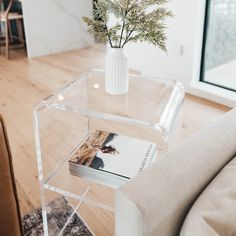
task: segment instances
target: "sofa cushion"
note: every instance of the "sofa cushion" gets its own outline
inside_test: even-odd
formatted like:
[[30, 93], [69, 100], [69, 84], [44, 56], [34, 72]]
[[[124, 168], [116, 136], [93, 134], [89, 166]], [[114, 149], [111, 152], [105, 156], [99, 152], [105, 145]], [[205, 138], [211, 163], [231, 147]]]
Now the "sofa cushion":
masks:
[[189, 212], [184, 222], [181, 232], [180, 236], [204, 236], [202, 235], [211, 236], [236, 236], [236, 156], [230, 163], [226, 165], [207, 187], [196, 201]]

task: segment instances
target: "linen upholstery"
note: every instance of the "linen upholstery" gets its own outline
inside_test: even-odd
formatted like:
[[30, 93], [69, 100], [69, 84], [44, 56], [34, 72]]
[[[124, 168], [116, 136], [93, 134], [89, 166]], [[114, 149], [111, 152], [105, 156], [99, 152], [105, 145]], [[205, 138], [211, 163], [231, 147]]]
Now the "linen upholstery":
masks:
[[180, 236], [187, 236], [191, 235], [196, 236], [201, 236], [205, 235], [210, 236], [236, 236], [236, 156], [216, 177], [209, 185], [200, 196], [196, 201], [188, 214], [182, 227]]
[[236, 154], [236, 108], [220, 118], [219, 120], [199, 132], [187, 140], [180, 146], [162, 157], [157, 159], [155, 163], [122, 186], [116, 193], [116, 236], [134, 236], [145, 235], [166, 236], [179, 235], [181, 226], [188, 211], [193, 203], [208, 184], [218, 173]]
[[23, 236], [21, 224], [21, 220], [19, 206], [17, 196], [16, 188], [14, 180], [14, 176], [12, 164], [12, 160], [8, 142], [7, 140], [6, 131], [4, 127], [3, 120], [0, 115], [0, 236]]

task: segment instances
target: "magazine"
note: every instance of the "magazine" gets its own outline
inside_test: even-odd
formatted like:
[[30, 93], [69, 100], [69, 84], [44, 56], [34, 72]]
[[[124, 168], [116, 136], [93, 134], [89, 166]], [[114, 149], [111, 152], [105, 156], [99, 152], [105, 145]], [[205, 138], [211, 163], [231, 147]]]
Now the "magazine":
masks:
[[71, 174], [90, 179], [97, 182], [101, 182], [106, 185], [119, 186], [125, 182], [126, 180], [131, 178], [148, 166], [155, 160], [157, 153], [157, 145], [153, 143], [139, 139], [133, 138], [126, 136], [97, 130], [97, 131], [91, 133], [84, 143], [76, 150], [69, 160], [69, 169]]

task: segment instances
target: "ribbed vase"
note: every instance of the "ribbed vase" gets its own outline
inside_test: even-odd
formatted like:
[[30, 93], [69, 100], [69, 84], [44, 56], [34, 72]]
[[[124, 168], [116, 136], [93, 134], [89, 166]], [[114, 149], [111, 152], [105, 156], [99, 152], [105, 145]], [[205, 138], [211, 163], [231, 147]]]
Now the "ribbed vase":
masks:
[[127, 93], [128, 91], [129, 86], [128, 69], [128, 59], [125, 53], [124, 52], [123, 48], [109, 48], [106, 55], [105, 62], [105, 87], [107, 92], [111, 94], [120, 94]]

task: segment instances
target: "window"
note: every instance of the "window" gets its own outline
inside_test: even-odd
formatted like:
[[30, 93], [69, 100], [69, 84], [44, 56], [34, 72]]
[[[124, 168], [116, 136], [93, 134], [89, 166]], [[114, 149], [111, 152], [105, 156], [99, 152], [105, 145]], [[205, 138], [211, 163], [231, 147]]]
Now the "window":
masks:
[[206, 3], [205, 19], [204, 28], [203, 38], [202, 53], [200, 75], [200, 81], [205, 82], [205, 83], [235, 92], [236, 92], [236, 0], [207, 0]]

